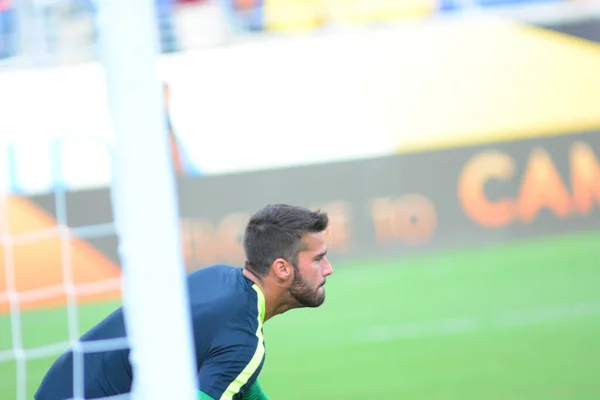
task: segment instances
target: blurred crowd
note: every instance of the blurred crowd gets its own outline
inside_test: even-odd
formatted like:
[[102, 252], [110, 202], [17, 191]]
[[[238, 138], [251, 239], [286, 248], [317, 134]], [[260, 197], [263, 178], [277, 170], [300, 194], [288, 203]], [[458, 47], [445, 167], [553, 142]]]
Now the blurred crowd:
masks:
[[[367, 24], [425, 15], [438, 11], [444, 11], [470, 4], [471, 0], [155, 0], [161, 43], [161, 50], [166, 53], [207, 45], [221, 44], [224, 38], [238, 37], [260, 31], [305, 31], [338, 24]], [[0, 0], [0, 60], [22, 55], [37, 64], [51, 64], [60, 60], [76, 61], [77, 57], [86, 59], [94, 55], [94, 45], [96, 41], [96, 8], [99, 0]], [[525, 2], [534, 0], [494, 0]]]
[[[592, 3], [597, 0], [155, 0], [161, 49], [164, 54], [206, 45], [215, 46], [229, 40], [251, 36], [258, 31], [278, 32], [307, 31], [334, 26], [377, 25], [384, 22], [423, 17], [437, 13], [444, 13], [474, 7], [497, 7], [545, 3], [550, 4], [565, 4]], [[35, 64], [51, 64], [64, 61], [70, 62], [88, 59], [95, 56], [97, 3], [103, 0], [0, 0], [0, 61], [20, 56]]]
[[[96, 6], [97, 0], [0, 0], [0, 60], [17, 56], [21, 54], [34, 54], [48, 62], [55, 55], [65, 48], [82, 53], [85, 47], [93, 47], [96, 33], [95, 28]], [[178, 7], [187, 7], [210, 2], [210, 0], [155, 0], [157, 12], [158, 28], [160, 33], [162, 52], [173, 52], [178, 50], [178, 38], [175, 30], [174, 13]]]

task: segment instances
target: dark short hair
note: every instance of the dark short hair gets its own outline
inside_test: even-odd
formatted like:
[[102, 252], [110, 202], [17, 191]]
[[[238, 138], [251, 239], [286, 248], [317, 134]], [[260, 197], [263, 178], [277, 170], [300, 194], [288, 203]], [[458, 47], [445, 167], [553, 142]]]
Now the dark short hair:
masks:
[[274, 204], [265, 206], [252, 215], [246, 227], [243, 242], [246, 255], [245, 267], [259, 276], [264, 276], [268, 273], [273, 262], [278, 258], [282, 258], [290, 262], [295, 266], [298, 260], [298, 255], [303, 249], [302, 238], [307, 234], [321, 232], [327, 229], [329, 222], [328, 214], [319, 210], [313, 211], [306, 208], [284, 204]]

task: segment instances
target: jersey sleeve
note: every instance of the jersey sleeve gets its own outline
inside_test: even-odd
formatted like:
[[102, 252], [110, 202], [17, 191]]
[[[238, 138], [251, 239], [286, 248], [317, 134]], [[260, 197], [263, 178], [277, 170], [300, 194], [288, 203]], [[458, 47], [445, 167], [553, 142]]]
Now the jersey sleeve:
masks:
[[263, 367], [265, 354], [262, 333], [262, 326], [255, 332], [246, 332], [239, 330], [225, 333], [220, 341], [222, 344], [213, 349], [211, 353], [199, 370], [198, 379], [198, 384], [201, 391], [218, 400], [235, 400], [242, 399], [244, 394], [255, 381]]
[[262, 328], [264, 319], [264, 297], [259, 296], [258, 300], [252, 300], [257, 302], [257, 306], [246, 308], [234, 318], [229, 319], [229, 323], [218, 333], [216, 338], [199, 370], [198, 377], [198, 389], [216, 400], [241, 400], [246, 393], [256, 380], [263, 366], [265, 357], [265, 348]]

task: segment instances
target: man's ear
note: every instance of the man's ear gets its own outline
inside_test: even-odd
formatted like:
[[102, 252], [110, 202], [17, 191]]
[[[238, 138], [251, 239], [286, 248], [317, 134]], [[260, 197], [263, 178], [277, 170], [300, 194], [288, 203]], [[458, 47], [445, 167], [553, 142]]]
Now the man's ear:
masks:
[[271, 270], [275, 275], [279, 279], [285, 281], [291, 278], [293, 273], [293, 267], [289, 262], [282, 258], [279, 258], [274, 261], [272, 265]]

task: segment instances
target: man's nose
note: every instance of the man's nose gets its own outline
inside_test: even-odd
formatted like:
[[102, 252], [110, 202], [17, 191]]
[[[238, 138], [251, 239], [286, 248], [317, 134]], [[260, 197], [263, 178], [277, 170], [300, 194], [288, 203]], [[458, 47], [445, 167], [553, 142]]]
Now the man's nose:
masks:
[[323, 270], [323, 274], [325, 277], [331, 275], [333, 272], [333, 268], [327, 258], [323, 258], [325, 259], [323, 260], [325, 264]]

